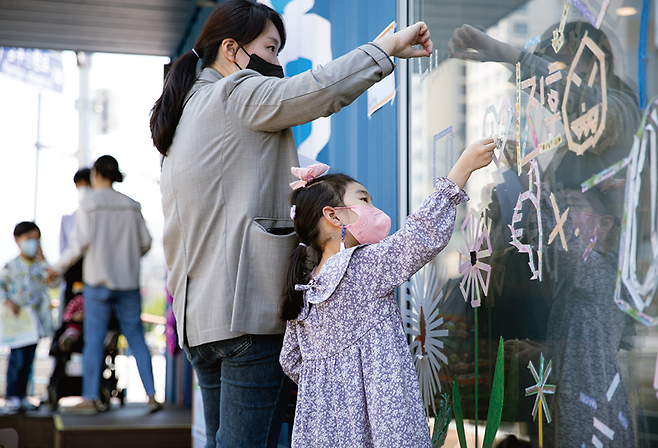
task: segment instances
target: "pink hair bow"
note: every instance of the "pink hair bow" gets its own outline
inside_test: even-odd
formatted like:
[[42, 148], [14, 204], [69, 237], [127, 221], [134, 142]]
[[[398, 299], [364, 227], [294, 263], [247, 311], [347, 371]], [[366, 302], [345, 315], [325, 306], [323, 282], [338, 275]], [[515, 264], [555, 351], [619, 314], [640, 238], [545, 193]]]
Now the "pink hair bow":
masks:
[[299, 178], [300, 180], [290, 183], [291, 188], [294, 190], [304, 187], [308, 184], [307, 183], [327, 173], [330, 167], [328, 165], [321, 163], [317, 163], [304, 167], [292, 167], [291, 171], [294, 176]]

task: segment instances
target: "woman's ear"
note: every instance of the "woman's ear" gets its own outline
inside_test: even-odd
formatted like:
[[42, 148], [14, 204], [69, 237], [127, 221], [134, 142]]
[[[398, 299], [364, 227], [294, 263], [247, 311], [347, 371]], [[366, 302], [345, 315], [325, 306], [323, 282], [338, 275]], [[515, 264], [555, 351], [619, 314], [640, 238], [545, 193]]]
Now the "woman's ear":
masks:
[[217, 58], [220, 59], [220, 57], [231, 63], [235, 63], [239, 46], [235, 40], [231, 38], [228, 38], [223, 40], [218, 50]]

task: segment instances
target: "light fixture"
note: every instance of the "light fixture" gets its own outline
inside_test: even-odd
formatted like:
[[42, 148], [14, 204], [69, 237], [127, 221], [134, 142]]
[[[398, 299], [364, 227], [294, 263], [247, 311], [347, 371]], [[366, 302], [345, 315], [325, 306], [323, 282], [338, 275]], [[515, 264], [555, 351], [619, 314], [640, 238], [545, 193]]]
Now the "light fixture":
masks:
[[637, 14], [637, 10], [633, 7], [628, 6], [626, 7], [622, 7], [618, 8], [615, 12], [617, 16], [623, 16], [623, 17], [627, 16], [631, 16]]

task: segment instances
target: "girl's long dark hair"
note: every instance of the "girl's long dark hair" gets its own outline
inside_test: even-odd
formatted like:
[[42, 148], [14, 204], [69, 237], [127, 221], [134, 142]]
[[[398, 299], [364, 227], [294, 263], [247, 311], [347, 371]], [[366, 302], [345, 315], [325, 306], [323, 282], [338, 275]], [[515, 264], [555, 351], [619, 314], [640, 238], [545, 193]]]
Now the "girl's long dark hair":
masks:
[[199, 59], [191, 50], [179, 57], [171, 68], [165, 81], [162, 95], [156, 102], [151, 112], [150, 125], [153, 143], [164, 157], [172, 143], [175, 131], [183, 112], [184, 100], [197, 78], [197, 61], [201, 59], [201, 69], [212, 65], [216, 60], [221, 43], [228, 38], [232, 38], [242, 45], [246, 45], [256, 39], [265, 29], [268, 22], [272, 22], [278, 30], [281, 40], [281, 50], [284, 46], [286, 39], [284, 25], [281, 17], [277, 12], [265, 5], [251, 0], [228, 0], [217, 6], [209, 16], [193, 48], [198, 53]]
[[323, 215], [323, 208], [327, 206], [334, 207], [344, 206], [343, 199], [347, 185], [357, 181], [344, 174], [338, 173], [336, 174], [329, 174], [313, 180], [304, 187], [293, 191], [291, 198], [291, 205], [295, 206], [294, 228], [300, 240], [305, 245], [299, 245], [292, 254], [285, 283], [283, 298], [280, 311], [280, 318], [285, 321], [297, 318], [303, 306], [303, 292], [295, 290], [295, 285], [308, 283], [312, 269], [317, 265], [321, 257], [324, 243], [321, 239], [320, 220]]

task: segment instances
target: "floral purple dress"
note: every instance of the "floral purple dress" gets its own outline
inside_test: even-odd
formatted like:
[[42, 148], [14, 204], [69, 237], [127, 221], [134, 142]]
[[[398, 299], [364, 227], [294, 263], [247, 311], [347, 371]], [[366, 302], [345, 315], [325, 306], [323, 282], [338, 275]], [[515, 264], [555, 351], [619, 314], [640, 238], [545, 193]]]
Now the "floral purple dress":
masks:
[[448, 243], [453, 231], [457, 205], [469, 198], [449, 179], [439, 178], [435, 192], [426, 199], [418, 212], [408, 217], [404, 228], [377, 244], [360, 246], [342, 251], [328, 259], [320, 274], [305, 285], [297, 285], [298, 289], [304, 290], [304, 307], [297, 319], [288, 321], [280, 361], [284, 371], [299, 385], [292, 446], [337, 448], [358, 447], [431, 447], [429, 429], [425, 417], [416, 374], [405, 337], [394, 290], [435, 257]]

